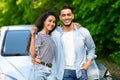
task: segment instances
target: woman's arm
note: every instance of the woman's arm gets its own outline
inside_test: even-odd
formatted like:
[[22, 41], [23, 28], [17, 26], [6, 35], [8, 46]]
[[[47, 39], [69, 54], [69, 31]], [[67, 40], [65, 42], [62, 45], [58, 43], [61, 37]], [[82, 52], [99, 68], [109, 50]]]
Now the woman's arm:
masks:
[[35, 31], [36, 27], [32, 27], [30, 31], [31, 35], [31, 40], [29, 50], [29, 54], [30, 52], [31, 57], [35, 57], [36, 56], [35, 52], [36, 54], [35, 47]]

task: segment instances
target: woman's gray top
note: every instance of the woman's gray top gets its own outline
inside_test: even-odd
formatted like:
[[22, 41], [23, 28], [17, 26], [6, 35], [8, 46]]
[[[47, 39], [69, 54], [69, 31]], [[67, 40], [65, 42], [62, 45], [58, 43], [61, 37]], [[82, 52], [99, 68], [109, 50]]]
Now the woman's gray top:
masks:
[[35, 41], [36, 47], [36, 54], [40, 59], [42, 62], [48, 63], [52, 63], [54, 52], [54, 48], [52, 38], [51, 40], [50, 35], [46, 34], [43, 34], [39, 32], [36, 37], [36, 43]]

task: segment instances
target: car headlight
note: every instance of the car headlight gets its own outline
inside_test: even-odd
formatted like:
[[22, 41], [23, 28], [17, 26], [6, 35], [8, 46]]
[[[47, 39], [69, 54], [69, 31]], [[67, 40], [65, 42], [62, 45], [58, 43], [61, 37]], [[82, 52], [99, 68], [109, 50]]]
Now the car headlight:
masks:
[[17, 79], [9, 75], [6, 75], [2, 73], [0, 73], [0, 80], [17, 80]]
[[104, 76], [105, 80], [113, 80], [113, 78], [110, 72], [107, 70]]
[[104, 76], [106, 77], [111, 76], [111, 73], [107, 70]]

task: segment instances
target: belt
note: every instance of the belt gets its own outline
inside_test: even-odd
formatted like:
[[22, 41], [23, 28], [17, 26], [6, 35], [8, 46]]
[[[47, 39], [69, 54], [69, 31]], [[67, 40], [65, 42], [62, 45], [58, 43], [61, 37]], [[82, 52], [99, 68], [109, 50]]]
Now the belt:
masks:
[[50, 68], [52, 67], [52, 64], [50, 63], [41, 62], [39, 63]]

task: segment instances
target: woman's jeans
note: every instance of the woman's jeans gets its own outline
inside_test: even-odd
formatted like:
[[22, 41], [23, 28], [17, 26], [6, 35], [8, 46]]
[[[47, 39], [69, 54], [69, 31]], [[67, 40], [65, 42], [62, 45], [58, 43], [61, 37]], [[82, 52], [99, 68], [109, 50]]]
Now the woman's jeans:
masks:
[[63, 80], [88, 80], [87, 71], [88, 70], [81, 69], [82, 74], [78, 79], [76, 76], [76, 71], [75, 70], [71, 70], [65, 69], [64, 73]]
[[48, 67], [44, 65], [40, 64], [38, 65], [34, 65], [34, 80], [47, 80], [47, 78], [50, 74], [51, 72], [51, 68]]

